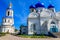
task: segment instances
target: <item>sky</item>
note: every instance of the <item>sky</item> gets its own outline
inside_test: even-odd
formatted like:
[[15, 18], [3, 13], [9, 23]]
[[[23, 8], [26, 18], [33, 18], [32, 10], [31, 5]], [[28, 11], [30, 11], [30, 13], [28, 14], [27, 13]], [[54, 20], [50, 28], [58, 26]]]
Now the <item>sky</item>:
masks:
[[50, 4], [54, 5], [57, 12], [60, 11], [60, 0], [4, 0], [0, 0], [0, 24], [2, 24], [2, 18], [5, 16], [7, 8], [8, 8], [10, 2], [11, 2], [13, 7], [12, 8], [14, 11], [14, 24], [15, 28], [19, 30], [20, 28], [19, 29], [20, 25], [24, 24], [23, 25], [27, 26], [27, 18], [30, 12], [29, 7], [31, 5], [36, 5], [34, 4], [38, 3], [38, 1], [40, 1], [42, 4], [43, 2], [46, 8], [47, 8], [49, 4]]

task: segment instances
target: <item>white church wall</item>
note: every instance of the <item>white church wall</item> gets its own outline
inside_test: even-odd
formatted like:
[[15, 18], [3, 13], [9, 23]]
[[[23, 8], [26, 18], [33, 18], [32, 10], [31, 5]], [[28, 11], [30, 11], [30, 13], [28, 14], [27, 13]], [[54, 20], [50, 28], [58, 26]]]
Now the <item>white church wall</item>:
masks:
[[2, 26], [1, 28], [1, 32], [7, 33], [5, 32], [14, 33], [14, 27], [8, 26]]
[[13, 18], [3, 18], [3, 25], [13, 25], [14, 23], [14, 22]]
[[28, 19], [28, 34], [33, 34], [33, 31], [31, 31], [31, 24], [36, 24], [36, 33], [39, 34], [40, 34], [40, 27], [39, 29], [40, 25], [39, 27], [40, 23], [39, 25], [39, 20], [34, 18], [30, 19]]
[[48, 32], [47, 29], [48, 31], [47, 25], [47, 21], [45, 20], [40, 20], [41, 24], [41, 33], [44, 34], [48, 34]]
[[59, 33], [60, 31], [60, 21], [58, 22], [59, 28]]

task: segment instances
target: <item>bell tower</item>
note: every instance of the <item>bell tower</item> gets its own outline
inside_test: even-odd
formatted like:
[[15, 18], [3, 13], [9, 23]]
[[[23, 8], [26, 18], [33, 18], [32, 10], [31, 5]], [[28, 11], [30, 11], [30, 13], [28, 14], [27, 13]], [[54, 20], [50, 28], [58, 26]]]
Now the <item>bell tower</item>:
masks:
[[14, 28], [15, 30], [14, 25], [14, 20], [13, 13], [12, 4], [11, 1], [8, 8], [7, 8], [5, 17], [3, 17], [2, 25], [1, 30], [1, 32], [4, 32], [7, 33], [5, 32], [14, 33]]

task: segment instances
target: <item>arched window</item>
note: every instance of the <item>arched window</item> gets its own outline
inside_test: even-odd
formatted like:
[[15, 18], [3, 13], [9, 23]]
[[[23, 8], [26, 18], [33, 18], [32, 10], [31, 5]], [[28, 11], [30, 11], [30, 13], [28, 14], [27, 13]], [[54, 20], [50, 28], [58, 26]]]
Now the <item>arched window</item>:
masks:
[[53, 21], [50, 23], [55, 25], [51, 25], [50, 31], [53, 32], [58, 32], [58, 29], [56, 23]]
[[38, 12], [38, 10], [35, 11]]
[[31, 24], [30, 30], [31, 32], [36, 30], [36, 25], [35, 24]]
[[10, 22], [10, 20], [7, 21]]
[[35, 9], [31, 9], [31, 12], [35, 11], [33, 10]]
[[5, 21], [6, 23], [6, 18]]
[[9, 17], [9, 13], [10, 13], [8, 10], [8, 15]]
[[33, 24], [33, 30], [36, 30], [36, 26], [37, 25]]

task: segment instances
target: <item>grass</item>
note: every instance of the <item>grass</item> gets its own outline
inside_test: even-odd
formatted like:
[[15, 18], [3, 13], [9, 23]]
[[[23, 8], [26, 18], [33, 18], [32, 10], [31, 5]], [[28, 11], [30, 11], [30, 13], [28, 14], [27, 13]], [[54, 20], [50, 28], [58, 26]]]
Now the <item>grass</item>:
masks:
[[51, 38], [51, 37], [43, 35], [38, 35], [40, 36], [34, 35], [31, 36], [27, 35], [18, 35], [19, 37], [26, 38]]
[[3, 36], [7, 35], [5, 34], [7, 33], [0, 33], [0, 37]]

